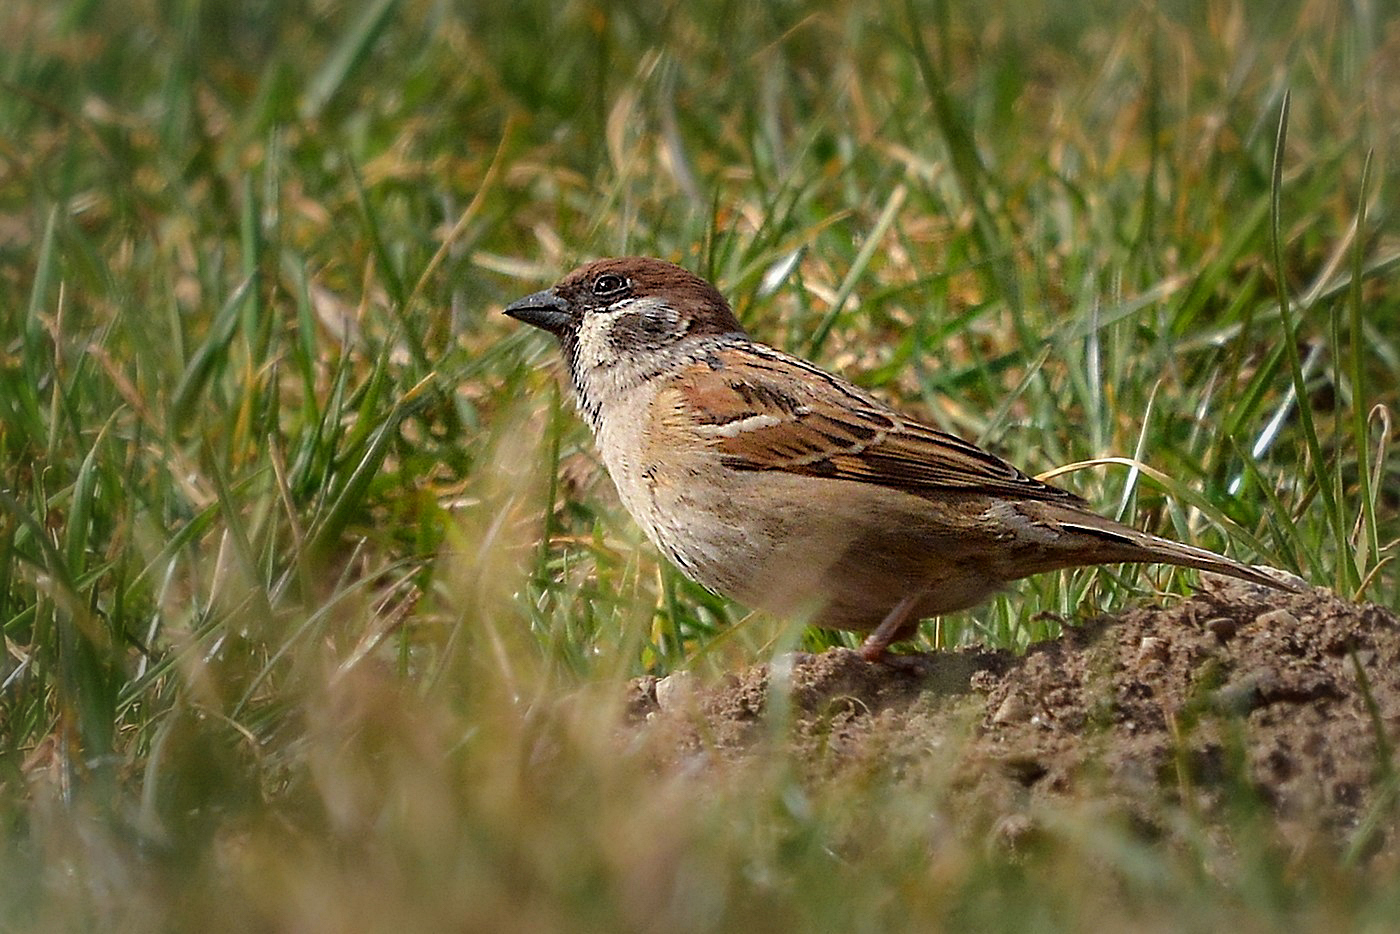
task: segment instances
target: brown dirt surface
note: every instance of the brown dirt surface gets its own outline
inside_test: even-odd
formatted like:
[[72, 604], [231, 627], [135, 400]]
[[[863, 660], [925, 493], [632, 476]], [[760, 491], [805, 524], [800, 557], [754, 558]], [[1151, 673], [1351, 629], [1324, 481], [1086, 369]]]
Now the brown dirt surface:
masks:
[[741, 761], [781, 738], [811, 779], [881, 769], [902, 781], [939, 781], [959, 807], [984, 815], [1007, 833], [1029, 825], [1042, 806], [1074, 799], [1109, 806], [1149, 833], [1162, 832], [1183, 807], [1209, 820], [1244, 807], [1271, 813], [1292, 839], [1366, 840], [1391, 848], [1400, 734], [1400, 619], [1383, 607], [1345, 602], [1324, 589], [1287, 595], [1213, 577], [1204, 591], [1170, 608], [1138, 608], [1069, 629], [1059, 638], [1032, 646], [1025, 655], [974, 649], [912, 656], [903, 668], [867, 663], [849, 649], [794, 655], [704, 685], [685, 675], [634, 680], [629, 701], [637, 729], [664, 760], [688, 766]]

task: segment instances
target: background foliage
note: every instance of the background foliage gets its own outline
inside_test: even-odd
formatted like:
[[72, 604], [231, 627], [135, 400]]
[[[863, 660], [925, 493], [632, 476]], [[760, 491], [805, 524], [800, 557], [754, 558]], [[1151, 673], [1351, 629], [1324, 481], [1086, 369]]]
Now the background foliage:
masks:
[[[1161, 474], [1107, 466], [1061, 478], [1107, 511], [1171, 535], [1291, 568], [1341, 591], [1400, 607], [1393, 557], [1400, 472], [1388, 454], [1400, 375], [1396, 149], [1400, 127], [1400, 23], [1385, 4], [1333, 0], [978, 4], [958, 2], [544, 3], [12, 0], [0, 8], [0, 837], [0, 928], [460, 929], [864, 927], [1079, 927], [1085, 919], [1260, 928], [1301, 918], [1358, 926], [1393, 916], [1395, 895], [1370, 868], [1294, 860], [1250, 839], [1152, 849], [1071, 815], [1040, 853], [1012, 859], [889, 775], [867, 787], [808, 787], [780, 760], [710, 783], [653, 772], [615, 747], [623, 677], [687, 665], [719, 670], [797, 639], [692, 586], [659, 563], [620, 512], [549, 366], [553, 350], [496, 311], [593, 255], [639, 252], [680, 261], [719, 282], [755, 335], [827, 363], [888, 398], [1038, 471], [1097, 457], [1134, 457]], [[1184, 585], [1173, 571], [1049, 575], [978, 611], [929, 626], [927, 640], [1022, 645], [1080, 614]]]

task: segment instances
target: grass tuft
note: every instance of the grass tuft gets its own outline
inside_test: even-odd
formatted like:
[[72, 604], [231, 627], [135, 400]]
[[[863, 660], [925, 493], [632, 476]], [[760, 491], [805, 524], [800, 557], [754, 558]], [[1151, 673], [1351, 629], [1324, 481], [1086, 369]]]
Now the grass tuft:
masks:
[[[1275, 7], [1021, 3], [1014, 12], [953, 0], [751, 4], [176, 3], [12, 0], [0, 12], [0, 929], [728, 929], [1146, 928], [1383, 925], [1400, 910], [1374, 827], [1359, 828], [1351, 854], [1286, 849], [1248, 814], [1221, 830], [1185, 812], [1170, 841], [1152, 841], [1095, 813], [1093, 802], [1044, 816], [1045, 832], [1007, 847], [994, 819], [946, 812], [947, 775], [878, 774], [823, 784], [782, 753], [715, 771], [662, 768], [644, 742], [619, 740], [626, 678], [686, 669], [711, 675], [798, 645], [819, 649], [848, 637], [792, 630], [704, 592], [660, 561], [623, 514], [559, 382], [554, 350], [496, 312], [586, 257], [628, 251], [679, 260], [719, 282], [755, 335], [814, 357], [903, 407], [1067, 484], [1122, 520], [1400, 608], [1400, 471], [1392, 455], [1400, 383], [1395, 62], [1396, 20], [1380, 6], [1306, 0]], [[1176, 570], [1124, 569], [1041, 576], [984, 607], [927, 625], [926, 642], [1020, 648], [1086, 616], [1190, 585]]]

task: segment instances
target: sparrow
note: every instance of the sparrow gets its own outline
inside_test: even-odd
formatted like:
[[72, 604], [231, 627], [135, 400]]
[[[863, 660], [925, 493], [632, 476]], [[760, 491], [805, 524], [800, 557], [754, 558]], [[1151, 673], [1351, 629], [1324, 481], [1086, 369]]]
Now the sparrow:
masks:
[[889, 646], [912, 636], [922, 619], [975, 606], [1011, 582], [1034, 574], [1085, 565], [1149, 562], [1193, 567], [1285, 591], [1301, 586], [1214, 553], [1146, 533], [1093, 513], [1077, 494], [1038, 480], [967, 440], [907, 417], [836, 374], [749, 337], [717, 288], [682, 267], [650, 257], [600, 259], [576, 269], [553, 286], [509, 304], [503, 313], [555, 335], [562, 350], [576, 401], [623, 505], [654, 544], [690, 579], [741, 604], [820, 627], [869, 633], [859, 651], [869, 661], [890, 661]]

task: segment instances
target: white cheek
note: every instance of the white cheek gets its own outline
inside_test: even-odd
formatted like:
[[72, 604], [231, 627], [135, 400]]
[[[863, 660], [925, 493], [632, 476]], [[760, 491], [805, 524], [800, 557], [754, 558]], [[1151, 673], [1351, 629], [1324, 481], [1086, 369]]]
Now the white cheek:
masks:
[[583, 370], [590, 371], [609, 364], [613, 352], [607, 339], [609, 320], [607, 316], [594, 314], [584, 318], [579, 331], [577, 348], [578, 362]]
[[679, 330], [679, 315], [667, 302], [653, 297], [623, 299], [604, 311], [586, 315], [581, 323], [577, 339], [577, 370], [581, 388], [608, 390], [629, 388], [644, 379], [655, 363], [654, 357], [646, 351], [619, 351], [612, 331], [626, 317], [640, 315]]
[[611, 327], [615, 319], [613, 314], [606, 313], [587, 316], [582, 323], [577, 337], [576, 360], [573, 373], [580, 404], [595, 431], [599, 432], [621, 402], [639, 381], [635, 366], [620, 358], [610, 338]]

